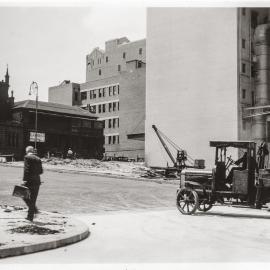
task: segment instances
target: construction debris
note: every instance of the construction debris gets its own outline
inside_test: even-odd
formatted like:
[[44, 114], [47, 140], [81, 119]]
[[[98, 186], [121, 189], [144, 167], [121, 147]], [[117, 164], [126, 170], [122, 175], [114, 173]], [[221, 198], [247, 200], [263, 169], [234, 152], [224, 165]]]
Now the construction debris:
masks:
[[23, 233], [36, 234], [41, 235], [56, 234], [61, 232], [58, 230], [53, 230], [45, 227], [41, 227], [36, 225], [25, 225], [27, 226], [23, 226], [15, 228], [8, 230], [12, 233]]
[[102, 161], [94, 159], [63, 159], [54, 157], [49, 159], [44, 158], [42, 161], [45, 166], [50, 166], [56, 167], [60, 169], [70, 168], [71, 169], [85, 170], [98, 173], [103, 173], [107, 174], [127, 176], [136, 177], [148, 177], [151, 175], [156, 176], [153, 171], [152, 171], [142, 162], [132, 162], [110, 161]]

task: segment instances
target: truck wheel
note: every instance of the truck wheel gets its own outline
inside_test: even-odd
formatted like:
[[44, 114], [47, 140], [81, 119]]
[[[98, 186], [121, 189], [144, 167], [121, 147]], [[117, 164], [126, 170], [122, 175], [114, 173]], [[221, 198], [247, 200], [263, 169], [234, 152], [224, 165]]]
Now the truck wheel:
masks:
[[198, 208], [199, 211], [205, 212], [209, 211], [212, 207], [213, 206], [211, 202], [210, 202], [206, 199], [204, 200], [202, 200], [199, 205]]
[[176, 203], [178, 209], [182, 214], [187, 215], [189, 215], [194, 214], [199, 205], [199, 200], [197, 192], [189, 188], [181, 188], [177, 194]]

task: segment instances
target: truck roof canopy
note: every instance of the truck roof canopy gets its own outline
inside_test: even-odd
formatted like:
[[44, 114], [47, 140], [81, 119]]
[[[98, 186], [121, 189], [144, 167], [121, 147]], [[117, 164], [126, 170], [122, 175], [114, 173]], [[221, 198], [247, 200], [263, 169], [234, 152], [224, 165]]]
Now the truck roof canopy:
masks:
[[242, 148], [246, 148], [246, 149], [250, 148], [254, 148], [256, 145], [256, 143], [252, 141], [210, 141], [210, 147], [229, 147]]

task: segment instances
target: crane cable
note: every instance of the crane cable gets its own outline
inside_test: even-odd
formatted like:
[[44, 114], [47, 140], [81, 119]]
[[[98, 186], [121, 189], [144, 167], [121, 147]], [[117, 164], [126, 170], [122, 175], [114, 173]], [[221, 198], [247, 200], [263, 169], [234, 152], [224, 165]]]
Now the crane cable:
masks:
[[[175, 143], [170, 139], [162, 132], [158, 129], [157, 129], [158, 131], [162, 136], [175, 150], [184, 151], [186, 151], [181, 148]], [[187, 161], [192, 164], [194, 163], [194, 159], [186, 153], [187, 157]]]

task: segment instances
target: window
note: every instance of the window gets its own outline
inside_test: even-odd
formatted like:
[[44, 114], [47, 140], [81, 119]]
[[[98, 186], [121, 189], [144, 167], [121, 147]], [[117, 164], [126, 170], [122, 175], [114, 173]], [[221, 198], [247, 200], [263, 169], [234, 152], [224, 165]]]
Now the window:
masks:
[[92, 113], [96, 113], [96, 106], [94, 105], [95, 106], [90, 106], [90, 104], [88, 104], [89, 111]]
[[118, 103], [118, 110], [119, 112], [119, 108], [120, 106], [118, 101]]
[[93, 97], [93, 91], [91, 89], [90, 94], [90, 99], [94, 98]]
[[142, 55], [142, 48], [140, 48], [139, 51], [139, 55]]
[[242, 49], [245, 49], [246, 47], [246, 40], [244, 39], [242, 39]]
[[108, 144], [111, 144], [111, 136], [108, 136]]
[[118, 128], [119, 126], [119, 117], [117, 123], [118, 121]]
[[251, 26], [254, 30], [257, 26], [258, 24], [258, 13], [254, 11], [251, 11]]
[[102, 96], [105, 97], [105, 88], [103, 88], [102, 91]]
[[112, 104], [113, 103], [109, 103], [109, 112], [111, 112]]
[[101, 69], [99, 69], [99, 77], [101, 74]]
[[244, 63], [242, 63], [242, 73], [246, 73], [246, 64]]
[[120, 73], [121, 69], [121, 65], [118, 65], [118, 70]]
[[113, 144], [117, 143], [116, 142], [116, 136], [113, 136]]
[[108, 60], [108, 56], [106, 56], [106, 63], [108, 63], [109, 59]]
[[113, 102], [113, 111], [117, 110], [116, 109], [116, 102]]
[[244, 8], [242, 8], [242, 15], [245, 16], [246, 14], [246, 9]]
[[99, 91], [99, 97], [102, 97], [102, 91], [101, 93], [102, 89], [97, 90]]
[[81, 95], [81, 100], [83, 100], [87, 99], [87, 92], [82, 92]]
[[112, 87], [109, 87], [109, 96], [111, 96], [112, 92]]
[[243, 130], [246, 130], [246, 121], [244, 119], [242, 123]]
[[251, 98], [252, 104], [250, 105], [255, 106], [255, 93], [253, 90], [251, 93]]
[[119, 144], [119, 134], [117, 137], [117, 144]]
[[74, 100], [77, 101], [78, 101], [78, 92], [74, 92]]
[[105, 120], [102, 121], [103, 127], [104, 129], [105, 127]]
[[16, 137], [15, 146], [18, 147], [19, 145], [19, 137], [17, 133], [16, 132]]
[[107, 112], [106, 111], [106, 104], [103, 104], [102, 108], [103, 106], [103, 113]]
[[252, 63], [251, 68], [251, 77], [253, 77], [254, 78], [256, 74], [256, 71], [254, 66]]
[[118, 84], [118, 96], [120, 92], [120, 86]]
[[246, 97], [246, 89], [242, 89], [242, 99], [245, 99]]
[[108, 126], [108, 128], [111, 128], [112, 127], [111, 123], [111, 119], [109, 119]]
[[113, 86], [113, 95], [116, 95], [116, 86]]
[[123, 53], [123, 59], [127, 58], [126, 57], [126, 53], [124, 51]]
[[141, 68], [142, 66], [142, 62], [140, 61], [138, 61], [137, 66], [137, 68]]
[[114, 129], [116, 126], [116, 119], [114, 117], [113, 122], [113, 124], [112, 125]]
[[101, 111], [102, 107], [100, 104], [98, 107], [98, 112], [101, 113], [102, 109]]

